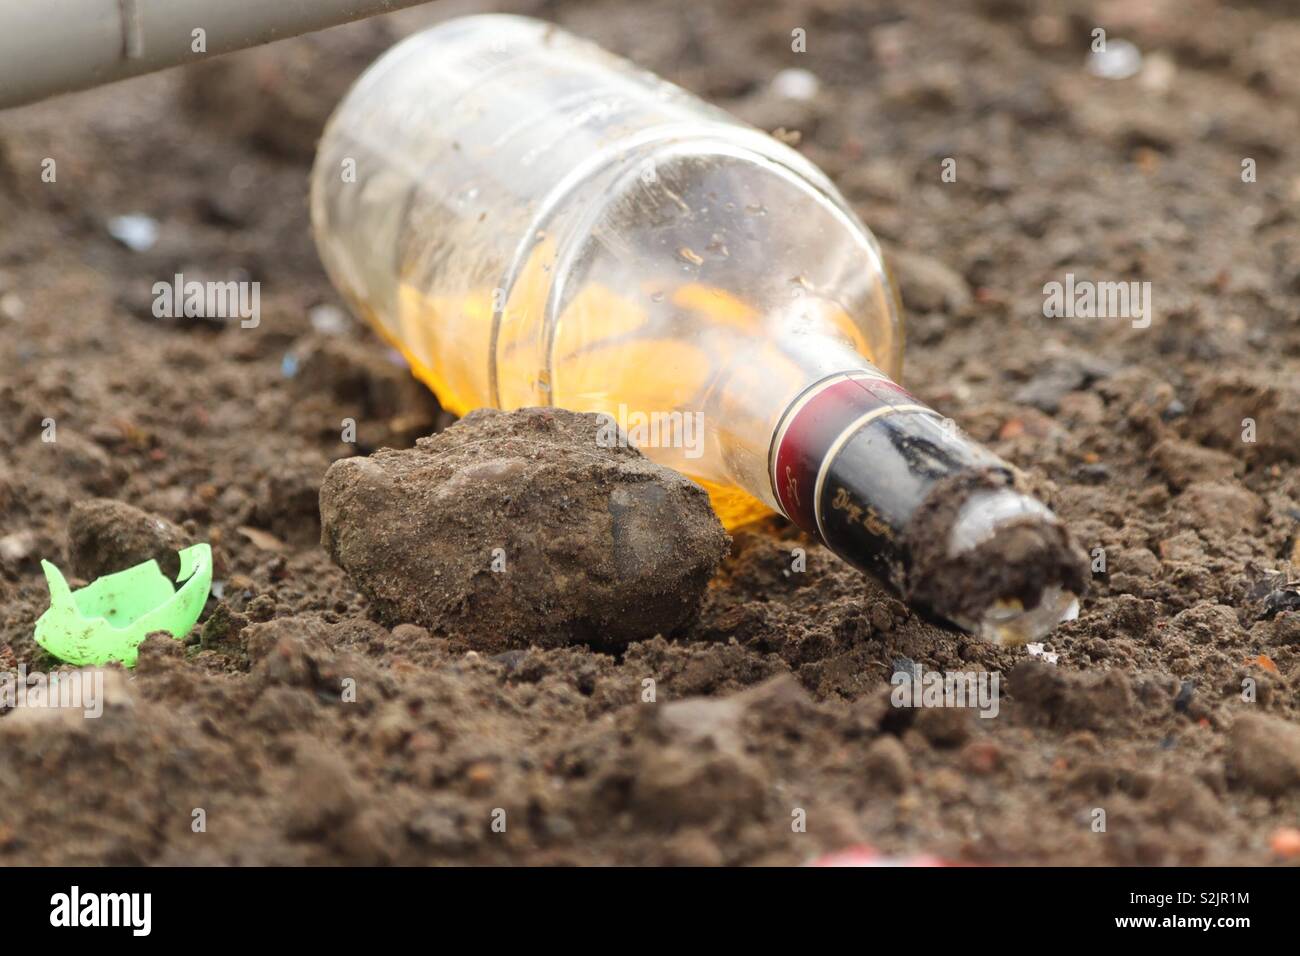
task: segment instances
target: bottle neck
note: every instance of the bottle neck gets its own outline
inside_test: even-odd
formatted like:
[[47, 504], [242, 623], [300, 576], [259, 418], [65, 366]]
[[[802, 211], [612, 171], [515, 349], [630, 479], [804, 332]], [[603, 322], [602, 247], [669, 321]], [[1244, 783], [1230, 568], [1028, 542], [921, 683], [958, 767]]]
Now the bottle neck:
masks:
[[[870, 569], [893, 581], [895, 575], [881, 563], [913, 514], [935, 482], [960, 471], [1000, 464], [995, 458], [961, 436], [939, 414], [877, 370], [868, 368], [829, 375], [805, 389], [789, 406], [774, 435], [769, 461], [774, 496], [787, 517], [853, 562], [862, 565], [864, 558], [858, 551], [874, 553]], [[861, 537], [870, 548], [855, 547]]]
[[[774, 435], [769, 458], [769, 475], [776, 500], [785, 515], [847, 561], [891, 583], [906, 598], [967, 629], [1008, 644], [1036, 637], [1059, 621], [1066, 609], [1030, 612], [1083, 592], [1084, 584], [1075, 548], [1049, 508], [1014, 489], [1014, 469], [960, 433], [953, 424], [876, 369], [864, 369], [831, 375], [809, 386], [790, 404]], [[1004, 531], [1014, 526], [1033, 528], [1024, 567], [1012, 567], [1004, 577], [979, 583], [956, 580], [977, 569], [962, 569], [974, 559], [1020, 561], [998, 553]], [[1030, 565], [1034, 560], [1044, 563], [1037, 574]]]

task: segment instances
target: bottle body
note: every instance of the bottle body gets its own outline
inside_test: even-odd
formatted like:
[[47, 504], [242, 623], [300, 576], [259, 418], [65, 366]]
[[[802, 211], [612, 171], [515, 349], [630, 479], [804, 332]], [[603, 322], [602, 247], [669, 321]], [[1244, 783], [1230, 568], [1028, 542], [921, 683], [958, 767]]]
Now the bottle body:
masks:
[[450, 411], [547, 405], [608, 414], [647, 455], [702, 482], [728, 526], [779, 507], [770, 478], [770, 441], [791, 401], [812, 383], [837, 372], [877, 367], [897, 379], [902, 359], [901, 317], [876, 243], [822, 173], [789, 148], [621, 59], [537, 21], [507, 16], [479, 16], [450, 21], [398, 44], [360, 79], [326, 127], [313, 177], [313, 218], [323, 261], [350, 304], [393, 342]]

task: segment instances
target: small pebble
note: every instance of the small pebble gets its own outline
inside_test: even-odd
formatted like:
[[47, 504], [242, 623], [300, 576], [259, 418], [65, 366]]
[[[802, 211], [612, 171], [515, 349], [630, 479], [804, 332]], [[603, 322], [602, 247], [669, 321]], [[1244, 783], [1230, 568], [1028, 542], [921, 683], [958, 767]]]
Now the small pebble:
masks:
[[122, 245], [135, 252], [146, 252], [156, 244], [159, 234], [159, 224], [155, 219], [143, 214], [128, 214], [111, 218], [107, 224], [109, 234]]
[[331, 335], [338, 335], [346, 332], [351, 328], [351, 323], [346, 313], [340, 308], [332, 304], [325, 303], [314, 307], [309, 312], [309, 319], [314, 330], [322, 334]]
[[820, 83], [816, 75], [806, 69], [790, 68], [781, 71], [774, 76], [771, 85], [772, 92], [784, 100], [807, 101], [814, 99], [819, 90]]
[[1031, 657], [1038, 658], [1049, 664], [1056, 665], [1060, 656], [1055, 652], [1046, 651], [1044, 643], [1028, 643], [1025, 648], [1027, 652]]
[[1271, 592], [1264, 597], [1262, 608], [1261, 617], [1265, 619], [1273, 618], [1284, 612], [1300, 612], [1300, 583], [1290, 583]]
[[1002, 749], [995, 743], [988, 741], [972, 741], [963, 748], [961, 755], [961, 762], [970, 772], [981, 775], [988, 775], [999, 769], [1003, 765], [1004, 755]]
[[1300, 786], [1300, 726], [1282, 718], [1268, 715], [1247, 713], [1237, 718], [1230, 732], [1227, 759], [1230, 779], [1264, 796], [1280, 796]]
[[1120, 80], [1134, 77], [1142, 68], [1143, 58], [1139, 49], [1131, 42], [1121, 39], [1107, 39], [1103, 50], [1091, 52], [1087, 62], [1088, 73], [1101, 78]]
[[906, 749], [897, 737], [887, 733], [876, 739], [868, 749], [863, 764], [863, 770], [866, 777], [879, 783], [889, 790], [899, 794], [907, 789], [912, 779], [912, 767]]
[[0, 562], [15, 564], [25, 559], [33, 552], [36, 542], [35, 533], [29, 530], [23, 530], [0, 537]]
[[16, 293], [8, 292], [0, 296], [0, 315], [11, 321], [17, 321], [22, 318], [25, 311], [25, 305], [20, 297]]

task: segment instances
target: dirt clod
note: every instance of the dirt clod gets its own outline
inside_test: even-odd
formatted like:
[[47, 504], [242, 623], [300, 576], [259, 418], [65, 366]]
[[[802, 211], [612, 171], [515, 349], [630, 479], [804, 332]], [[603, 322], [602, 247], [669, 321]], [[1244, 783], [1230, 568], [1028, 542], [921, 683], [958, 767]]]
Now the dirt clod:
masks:
[[1228, 757], [1230, 771], [1236, 780], [1253, 790], [1266, 796], [1279, 796], [1300, 785], [1300, 727], [1276, 717], [1260, 714], [1244, 714], [1237, 719], [1231, 730]]
[[164, 574], [174, 580], [179, 570], [178, 551], [192, 544], [188, 535], [172, 522], [123, 502], [110, 499], [92, 499], [76, 503], [68, 520], [68, 557], [71, 573], [89, 582], [100, 576], [123, 570], [152, 559], [157, 561]]
[[1016, 666], [1009, 676], [1009, 690], [1018, 710], [1024, 710], [1032, 721], [1043, 721], [1060, 730], [1087, 730], [1098, 731], [1122, 728], [1135, 714], [1137, 705], [1129, 679], [1124, 674], [1114, 671], [1074, 673], [1064, 671], [1038, 660], [1028, 660]]
[[862, 770], [869, 780], [892, 792], [901, 793], [911, 785], [912, 769], [906, 748], [896, 737], [886, 734], [875, 740], [867, 751]]
[[495, 652], [532, 643], [547, 647], [582, 641], [601, 648], [619, 648], [631, 641], [676, 631], [695, 616], [705, 587], [730, 543], [700, 486], [649, 461], [633, 448], [601, 447], [602, 421], [597, 416], [550, 409], [527, 409], [512, 413], [481, 410], [407, 451], [383, 450], [370, 457], [345, 459], [331, 466], [321, 489], [322, 543], [388, 624], [413, 623], [465, 639], [480, 651]]

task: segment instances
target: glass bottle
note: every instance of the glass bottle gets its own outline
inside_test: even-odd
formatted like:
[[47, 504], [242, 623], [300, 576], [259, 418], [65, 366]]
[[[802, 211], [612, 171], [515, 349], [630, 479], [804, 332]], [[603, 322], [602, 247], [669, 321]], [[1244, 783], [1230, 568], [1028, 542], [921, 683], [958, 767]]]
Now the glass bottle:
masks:
[[[632, 440], [646, 455], [699, 481], [728, 528], [779, 510], [848, 560], [890, 581], [905, 597], [962, 626], [1003, 642], [1029, 639], [1075, 611], [1083, 585], [1077, 553], [1048, 509], [1014, 489], [1013, 471], [899, 386], [903, 346], [900, 309], [877, 243], [825, 175], [792, 149], [644, 70], [546, 23], [516, 16], [482, 15], [448, 21], [402, 41], [370, 67], [339, 105], [324, 131], [313, 171], [311, 209], [318, 248], [329, 275], [354, 310], [396, 346], [449, 411], [551, 405], [609, 416], [611, 440]], [[944, 555], [955, 548], [968, 566], [1012, 523], [1037, 527], [1028, 546], [1042, 573], [1021, 569], [955, 602], [936, 577], [967, 574]], [[926, 537], [945, 545], [918, 569]]]

